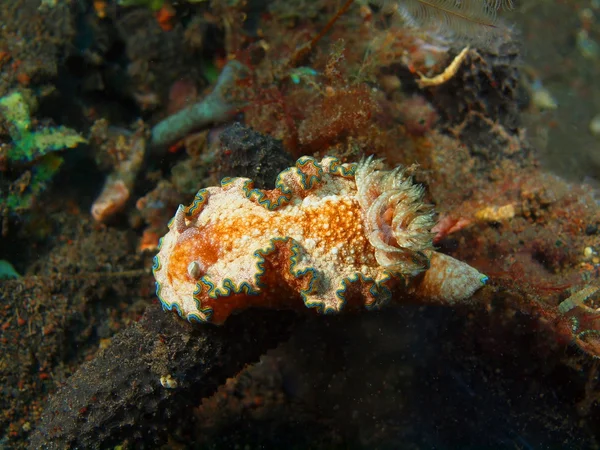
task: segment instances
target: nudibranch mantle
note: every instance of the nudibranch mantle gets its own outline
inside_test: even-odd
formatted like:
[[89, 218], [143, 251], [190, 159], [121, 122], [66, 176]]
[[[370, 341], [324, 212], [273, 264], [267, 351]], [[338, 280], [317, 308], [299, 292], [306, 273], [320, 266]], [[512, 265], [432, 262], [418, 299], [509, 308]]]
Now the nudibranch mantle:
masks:
[[252, 307], [262, 307], [284, 309], [309, 307], [323, 313], [337, 313], [344, 309], [377, 308], [391, 300], [393, 290], [400, 297], [411, 296], [431, 301], [451, 303], [467, 299], [485, 283], [486, 277], [470, 266], [432, 249], [433, 209], [423, 202], [423, 188], [415, 184], [402, 167], [387, 172], [380, 161], [369, 158], [357, 164], [342, 164], [336, 158], [326, 157], [320, 162], [310, 157], [301, 157], [296, 165], [279, 173], [274, 190], [255, 190], [252, 180], [244, 178], [224, 178], [220, 186], [201, 189], [189, 207], [180, 206], [169, 225], [170, 230], [162, 239], [153, 267], [159, 299], [165, 309], [178, 311], [179, 315], [191, 321], [223, 323], [231, 313]]

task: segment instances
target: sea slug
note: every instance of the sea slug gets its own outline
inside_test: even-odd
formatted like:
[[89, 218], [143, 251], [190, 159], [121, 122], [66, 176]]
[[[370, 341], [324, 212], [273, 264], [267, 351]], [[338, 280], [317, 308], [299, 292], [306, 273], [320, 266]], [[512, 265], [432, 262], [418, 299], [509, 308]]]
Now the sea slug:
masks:
[[165, 309], [174, 310], [187, 320], [222, 324], [232, 313], [252, 307], [287, 309], [311, 308], [322, 313], [334, 313], [362, 308], [379, 308], [393, 298], [397, 301], [413, 299], [451, 304], [468, 299], [488, 279], [469, 265], [433, 250], [431, 229], [435, 224], [433, 208], [423, 202], [423, 187], [414, 183], [405, 169], [383, 170], [383, 162], [370, 158], [356, 164], [342, 164], [336, 158], [326, 157], [320, 162], [310, 157], [301, 157], [295, 165], [279, 173], [274, 190], [257, 190], [248, 178], [224, 178], [220, 186], [201, 189], [189, 207], [180, 206], [169, 225], [170, 231], [163, 237], [154, 266], [158, 297]]

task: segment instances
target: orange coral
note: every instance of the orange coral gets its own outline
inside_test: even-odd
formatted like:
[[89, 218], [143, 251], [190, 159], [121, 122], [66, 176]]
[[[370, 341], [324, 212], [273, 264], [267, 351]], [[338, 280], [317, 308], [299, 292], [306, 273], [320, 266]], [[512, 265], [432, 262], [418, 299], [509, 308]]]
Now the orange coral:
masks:
[[158, 295], [164, 308], [176, 311], [189, 320], [223, 323], [231, 313], [251, 307], [294, 308], [306, 306], [326, 313], [361, 307], [373, 308], [381, 306], [391, 298], [393, 288], [400, 287], [403, 294], [435, 301], [453, 302], [468, 298], [488, 279], [471, 267], [450, 257], [434, 252], [431, 247], [433, 219], [432, 208], [422, 203], [423, 189], [412, 181], [401, 168], [384, 172], [381, 162], [369, 159], [358, 164], [341, 164], [336, 158], [327, 157], [320, 162], [304, 156], [292, 167], [279, 174], [274, 191], [254, 189], [252, 181], [244, 178], [224, 179], [221, 186], [200, 190], [190, 207], [180, 206], [161, 245], [154, 267]]

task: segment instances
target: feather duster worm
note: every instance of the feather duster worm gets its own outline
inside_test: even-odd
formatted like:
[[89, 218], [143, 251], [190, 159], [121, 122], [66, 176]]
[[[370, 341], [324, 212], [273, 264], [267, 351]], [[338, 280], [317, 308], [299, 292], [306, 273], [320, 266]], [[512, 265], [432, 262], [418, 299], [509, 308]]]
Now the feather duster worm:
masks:
[[158, 296], [165, 309], [174, 310], [190, 321], [223, 323], [230, 314], [251, 307], [282, 308], [312, 308], [323, 313], [336, 313], [343, 310], [380, 307], [392, 299], [392, 291], [397, 299], [408, 298], [450, 303], [468, 299], [488, 278], [468, 265], [433, 251], [431, 229], [434, 224], [432, 208], [423, 203], [423, 188], [415, 184], [402, 168], [389, 171], [383, 170], [381, 161], [368, 159], [358, 164], [341, 164], [336, 158], [326, 157], [320, 162], [305, 156], [292, 167], [280, 173], [274, 190], [256, 190], [251, 180], [244, 178], [225, 178], [220, 186], [200, 190], [189, 207], [180, 206], [169, 226], [171, 230], [163, 237], [154, 267]]

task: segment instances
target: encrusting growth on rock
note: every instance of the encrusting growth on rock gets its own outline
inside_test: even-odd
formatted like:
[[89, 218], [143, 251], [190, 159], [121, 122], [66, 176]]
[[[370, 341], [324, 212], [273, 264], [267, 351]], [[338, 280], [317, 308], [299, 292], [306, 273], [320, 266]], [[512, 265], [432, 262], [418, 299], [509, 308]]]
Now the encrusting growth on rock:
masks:
[[154, 268], [158, 295], [165, 309], [174, 310], [190, 321], [223, 323], [231, 313], [253, 307], [292, 309], [313, 308], [322, 313], [332, 313], [364, 307], [371, 309], [380, 307], [394, 297], [451, 303], [468, 299], [488, 278], [466, 264], [434, 251], [432, 245], [433, 209], [423, 202], [423, 187], [414, 183], [402, 167], [391, 171], [383, 170], [381, 161], [370, 158], [356, 164], [342, 164], [336, 158], [326, 157], [320, 162], [310, 157], [301, 157], [295, 165], [279, 173], [274, 190], [257, 190], [248, 178], [224, 178], [220, 187], [201, 188], [190, 207], [180, 206], [169, 226], [171, 230], [163, 237]]

